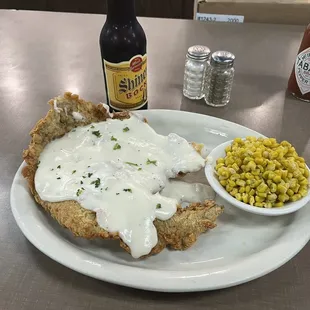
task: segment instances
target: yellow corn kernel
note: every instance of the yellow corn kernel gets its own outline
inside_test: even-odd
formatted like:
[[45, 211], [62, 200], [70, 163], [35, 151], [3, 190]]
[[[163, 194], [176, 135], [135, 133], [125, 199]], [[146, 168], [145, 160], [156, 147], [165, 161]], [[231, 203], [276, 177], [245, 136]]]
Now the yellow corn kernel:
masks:
[[245, 178], [245, 173], [244, 172], [240, 174], [240, 179], [244, 180]]
[[264, 167], [261, 165], [257, 165], [257, 169], [259, 169], [262, 174], [264, 171]]
[[236, 137], [238, 138], [235, 138], [233, 142], [237, 144], [239, 143], [242, 144], [243, 142], [243, 141], [240, 137]]
[[251, 173], [247, 172], [246, 174], [245, 172], [245, 178], [248, 180], [254, 179], [254, 177]]
[[230, 166], [229, 164], [228, 169], [231, 175], [236, 174], [236, 170], [231, 167], [231, 164]]
[[272, 185], [270, 184], [273, 184], [272, 180], [267, 180], [266, 182], [269, 187]]
[[252, 175], [257, 176], [259, 176], [261, 173], [260, 169], [256, 169], [252, 171]]
[[227, 184], [227, 180], [221, 180], [219, 181], [221, 185], [225, 187]]
[[282, 194], [278, 195], [278, 200], [281, 202], [285, 202], [289, 200], [291, 198], [286, 194]]
[[243, 187], [247, 186], [246, 185], [246, 182], [243, 180], [239, 179], [236, 181], [236, 185]]
[[269, 163], [266, 168], [266, 170], [273, 171], [277, 168], [276, 167], [275, 164], [271, 163]]
[[248, 203], [249, 201], [249, 195], [247, 193], [243, 193], [242, 196], [242, 200], [244, 203]]
[[290, 148], [291, 146], [291, 144], [287, 141], [283, 140], [285, 141], [283, 141], [279, 144], [285, 147]]
[[270, 194], [267, 196], [267, 200], [272, 202], [277, 200], [277, 195], [273, 193], [274, 194]]
[[267, 138], [263, 140], [263, 145], [267, 147], [270, 147], [272, 144], [272, 142]]
[[249, 187], [248, 184], [245, 188], [245, 192], [248, 193], [251, 191], [250, 185]]
[[290, 172], [288, 172], [287, 178], [290, 179], [294, 178], [293, 177], [293, 174]]
[[217, 164], [221, 164], [225, 162], [224, 158], [218, 158], [216, 162]]
[[259, 192], [266, 192], [268, 188], [268, 186], [264, 183], [260, 183], [260, 185], [258, 185], [257, 190]]
[[234, 187], [236, 186], [236, 183], [233, 181], [229, 179], [228, 181], [228, 185], [233, 188]]
[[309, 178], [309, 172], [308, 168], [305, 168], [304, 175], [306, 178]]
[[262, 173], [264, 174], [262, 175], [264, 179], [268, 179], [270, 171], [266, 171]]
[[241, 170], [245, 172], [248, 172], [250, 169], [245, 165], [241, 165]]
[[308, 192], [308, 188], [305, 186], [301, 186], [298, 192], [298, 194], [299, 194], [303, 197], [307, 196]]
[[241, 194], [245, 193], [245, 187], [240, 187], [239, 190], [240, 195]]
[[300, 177], [302, 174], [300, 170], [298, 169], [293, 171], [293, 176], [296, 178]]
[[232, 187], [228, 184], [226, 187], [226, 191], [229, 192], [231, 192], [233, 188], [234, 187]]
[[265, 208], [272, 208], [272, 203], [270, 202], [265, 202], [264, 205]]
[[235, 163], [234, 164], [233, 162], [232, 167], [237, 173], [239, 169], [240, 169], [238, 165]]
[[291, 197], [294, 195], [294, 191], [292, 189], [288, 189], [286, 194]]
[[302, 186], [307, 186], [309, 183], [307, 179], [305, 177], [303, 180], [298, 183]]
[[288, 174], [288, 171], [286, 170], [281, 170], [281, 177], [283, 178], [287, 178]]
[[254, 202], [255, 204], [255, 200], [254, 196], [251, 196], [249, 199], [249, 204], [253, 206]]
[[250, 196], [254, 196], [255, 194], [255, 190], [253, 189], [251, 189], [249, 193]]
[[280, 183], [281, 181], [281, 177], [278, 175], [276, 175], [273, 179], [274, 182], [276, 183]]
[[267, 193], [261, 192], [257, 192], [256, 195], [262, 198], [267, 198]]
[[231, 151], [231, 146], [230, 145], [226, 147], [225, 150], [226, 153]]
[[275, 160], [273, 161], [277, 169], [281, 168], [282, 167], [281, 163], [277, 160]]
[[234, 158], [233, 160], [232, 156], [228, 156], [227, 158], [226, 156], [225, 163], [226, 166], [231, 165], [234, 163]]
[[256, 169], [256, 163], [254, 161], [250, 161], [247, 165], [248, 168], [253, 171], [254, 170]]
[[240, 179], [240, 175], [236, 173], [230, 176], [230, 180], [235, 181], [239, 179]]
[[238, 189], [237, 188], [233, 188], [231, 192], [230, 191], [230, 195], [235, 197], [236, 195], [237, 193], [238, 195]]
[[235, 196], [235, 197], [238, 201], [242, 201], [242, 197], [240, 193], [237, 193]]
[[278, 158], [278, 154], [279, 155], [277, 151], [271, 151], [269, 157], [270, 159], [274, 159]]
[[285, 194], [286, 193], [288, 188], [282, 184], [278, 184], [277, 187], [277, 191], [281, 194]]
[[[257, 165], [263, 165], [264, 161], [265, 160], [261, 157], [256, 157], [254, 152], [255, 159], [254, 157], [254, 160]], [[257, 151], [256, 153], [258, 153]], [[262, 156], [261, 154], [260, 156]]]
[[273, 180], [273, 179], [276, 175], [274, 172], [270, 171], [268, 175], [268, 179]]
[[269, 187], [271, 193], [275, 193], [277, 190], [277, 185], [274, 183], [272, 183]]
[[291, 198], [290, 196], [290, 201], [294, 202], [299, 200], [300, 198], [301, 200], [301, 195], [300, 194], [297, 194], [293, 195]]
[[282, 202], [277, 202], [276, 204], [275, 202], [273, 206], [276, 207], [283, 207], [284, 203]]
[[215, 168], [217, 170], [218, 170], [222, 167], [226, 165], [224, 163], [220, 163], [216, 165]]
[[254, 206], [259, 207], [264, 207], [264, 203], [262, 202], [256, 202], [255, 201]]
[[265, 198], [264, 197], [260, 197], [256, 195], [255, 197], [255, 201], [258, 202], [264, 202], [265, 200]]

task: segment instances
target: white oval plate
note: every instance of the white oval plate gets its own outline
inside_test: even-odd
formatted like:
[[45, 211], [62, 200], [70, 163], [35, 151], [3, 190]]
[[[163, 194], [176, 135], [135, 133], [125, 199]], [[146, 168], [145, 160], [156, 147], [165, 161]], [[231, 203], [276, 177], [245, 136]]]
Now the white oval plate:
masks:
[[[266, 217], [247, 213], [224, 202], [221, 198], [217, 198], [217, 202], [225, 205], [225, 211], [218, 220], [218, 227], [200, 237], [197, 243], [189, 249], [183, 252], [165, 250], [160, 254], [144, 260], [134, 260], [120, 248], [117, 242], [104, 240], [90, 241], [73, 237], [69, 231], [61, 227], [35, 203], [21, 174], [22, 165], [14, 178], [11, 190], [11, 207], [17, 223], [28, 240], [41, 251], [56, 261], [76, 271], [95, 278], [117, 284], [148, 290], [171, 292], [178, 292], [211, 290], [228, 287], [246, 282], [264, 275], [279, 267], [296, 255], [304, 246], [310, 238], [309, 224], [310, 220], [310, 210], [308, 205], [296, 213], [279, 217]], [[226, 121], [208, 116], [185, 112], [161, 110], [151, 110], [141, 112], [148, 120], [150, 125], [160, 134], [175, 132], [191, 141], [205, 143], [209, 150], [220, 144], [233, 138], [259, 134], [239, 125]]]
[[295, 212], [305, 206], [310, 200], [310, 190], [307, 195], [301, 199], [295, 202], [286, 202], [284, 206], [280, 208], [261, 208], [250, 205], [239, 201], [229, 194], [225, 189], [220, 183], [214, 171], [216, 164], [216, 159], [226, 156], [225, 149], [227, 146], [232, 144], [233, 140], [222, 143], [215, 148], [210, 152], [209, 156], [211, 160], [206, 164], [205, 169], [205, 173], [208, 181], [216, 193], [229, 203], [243, 210], [251, 213], [263, 215], [268, 216], [277, 216], [291, 213]]

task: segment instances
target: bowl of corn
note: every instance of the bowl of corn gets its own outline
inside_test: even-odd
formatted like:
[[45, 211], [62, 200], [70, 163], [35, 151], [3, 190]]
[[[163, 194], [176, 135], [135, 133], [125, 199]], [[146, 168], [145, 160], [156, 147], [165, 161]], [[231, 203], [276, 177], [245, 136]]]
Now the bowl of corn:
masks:
[[277, 142], [275, 138], [255, 137], [248, 137], [244, 138], [235, 138], [234, 140], [226, 142], [213, 149], [209, 155], [205, 169], [206, 176], [210, 185], [215, 191], [220, 196], [228, 202], [239, 208], [252, 213], [271, 216], [281, 215], [295, 212], [304, 206], [310, 201], [309, 184], [309, 169], [303, 158], [298, 155], [294, 147], [288, 141]]

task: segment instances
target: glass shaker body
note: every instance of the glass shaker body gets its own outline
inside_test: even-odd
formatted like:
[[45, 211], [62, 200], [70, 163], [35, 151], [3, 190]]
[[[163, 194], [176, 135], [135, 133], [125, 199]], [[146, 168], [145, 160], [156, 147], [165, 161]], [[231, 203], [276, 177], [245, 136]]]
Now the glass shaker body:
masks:
[[210, 66], [209, 57], [210, 53], [210, 49], [204, 46], [197, 45], [189, 48], [186, 57], [184, 74], [183, 89], [183, 95], [190, 99], [199, 99], [203, 98], [204, 94], [204, 89], [206, 72]]
[[233, 67], [235, 56], [231, 53], [224, 51], [219, 51], [213, 53], [211, 57], [211, 63], [210, 70], [206, 78], [204, 90], [204, 97], [206, 104], [215, 107], [221, 107], [225, 106], [229, 103], [230, 99], [234, 76], [235, 71]]

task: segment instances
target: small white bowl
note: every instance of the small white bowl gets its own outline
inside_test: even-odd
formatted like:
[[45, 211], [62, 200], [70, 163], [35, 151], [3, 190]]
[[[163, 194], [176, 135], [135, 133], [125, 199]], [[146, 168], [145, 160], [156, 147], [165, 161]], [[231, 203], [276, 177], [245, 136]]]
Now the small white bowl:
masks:
[[205, 169], [205, 173], [208, 181], [210, 185], [218, 195], [231, 204], [245, 211], [250, 212], [256, 214], [270, 216], [275, 216], [287, 214], [294, 212], [300, 209], [307, 204], [310, 200], [310, 190], [307, 195], [307, 196], [295, 202], [289, 202], [285, 203], [283, 207], [277, 208], [263, 208], [252, 206], [248, 204], [239, 201], [229, 194], [225, 189], [219, 182], [215, 173], [215, 167], [217, 158], [226, 157], [225, 148], [229, 145], [231, 145], [233, 141], [228, 141], [218, 146], [212, 150], [208, 157], [208, 160]]

